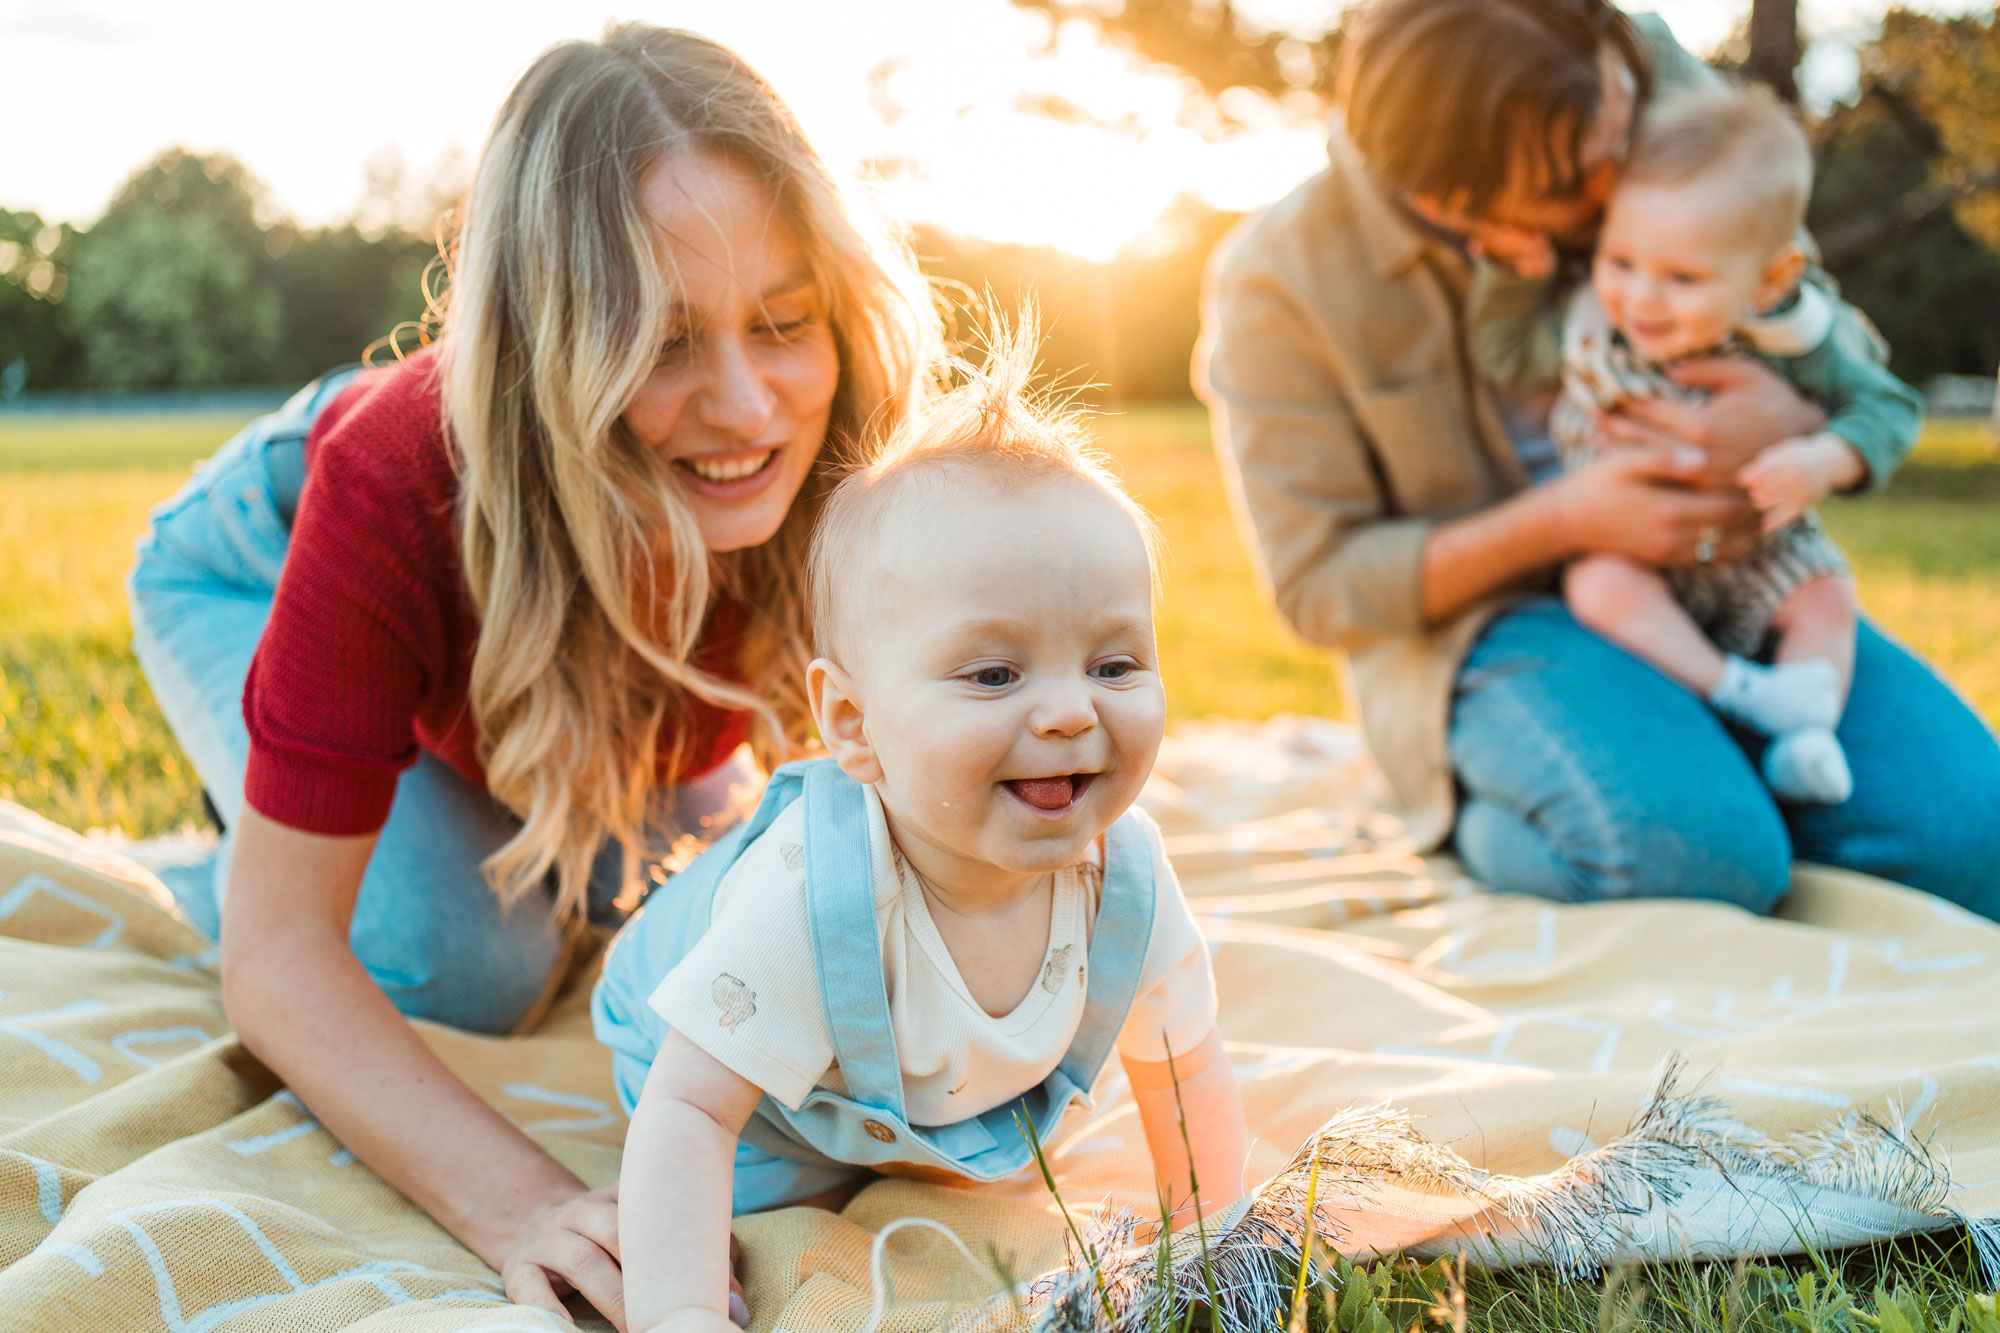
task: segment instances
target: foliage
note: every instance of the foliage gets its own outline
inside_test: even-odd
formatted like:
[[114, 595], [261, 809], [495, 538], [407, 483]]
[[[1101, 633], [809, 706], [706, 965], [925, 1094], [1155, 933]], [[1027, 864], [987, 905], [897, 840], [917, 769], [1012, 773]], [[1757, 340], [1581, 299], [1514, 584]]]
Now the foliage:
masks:
[[[68, 226], [48, 224], [35, 212], [0, 210], [0, 398], [10, 397], [28, 382], [55, 382], [75, 373], [79, 355], [60, 305], [68, 289], [67, 268], [75, 250], [78, 232]], [[10, 377], [7, 367], [18, 367]]]
[[1212, 97], [1230, 88], [1246, 88], [1277, 96], [1299, 89], [1329, 98], [1339, 45], [1338, 17], [1343, 6], [1339, 2], [1295, 7], [1300, 19], [1291, 28], [1267, 26], [1244, 14], [1232, 0], [1116, 0], [1111, 6], [1087, 0], [1013, 0], [1017, 7], [1041, 12], [1058, 21], [1075, 19], [1093, 23], [1149, 60], [1185, 71]]
[[1987, 245], [2000, 250], [2000, 12], [1945, 18], [1896, 8], [1885, 16], [1880, 37], [1862, 50], [1863, 74], [1867, 86], [1903, 100], [1935, 133], [1930, 165], [1933, 176], [1960, 192], [1954, 210], [1961, 227]]
[[423, 314], [425, 273], [438, 255], [438, 245], [389, 223], [366, 233], [355, 223], [313, 230], [265, 217], [264, 187], [240, 163], [224, 154], [198, 155], [171, 148], [137, 170], [120, 188], [103, 217], [87, 231], [45, 226], [36, 214], [0, 212], [0, 370], [20, 359], [30, 388], [124, 388], [303, 382], [333, 366], [361, 359], [370, 346]]
[[282, 326], [277, 288], [259, 274], [223, 222], [197, 214], [178, 215], [141, 212], [92, 229], [73, 267], [67, 305], [93, 384], [114, 388], [212, 385], [266, 378]]
[[283, 384], [304, 383], [335, 366], [362, 359], [369, 347], [401, 328], [405, 347], [419, 342], [414, 324], [425, 312], [423, 285], [427, 271], [437, 276], [432, 264], [441, 264], [437, 243], [394, 230], [372, 239], [351, 224], [303, 233], [285, 224], [269, 233], [278, 256], [273, 267], [284, 320], [270, 379]]
[[1086, 390], [1088, 398], [1109, 404], [1183, 398], [1189, 393], [1189, 362], [1198, 330], [1200, 290], [1207, 255], [1236, 217], [1215, 211], [1190, 196], [1182, 196], [1156, 225], [1153, 243], [1103, 263], [1084, 260], [1052, 248], [983, 244], [935, 232], [920, 232], [915, 243], [928, 274], [943, 288], [946, 299], [963, 305], [991, 290], [1004, 310], [1032, 295], [1041, 307], [1046, 334], [1040, 361], [1050, 373]]
[[[1891, 368], [1913, 383], [1938, 373], [1991, 373], [2000, 363], [2000, 322], [1987, 313], [2000, 309], [2000, 255], [1967, 234], [1951, 211], [1939, 208], [1924, 218], [1896, 229], [1886, 241], [1829, 253], [1828, 264], [1846, 296], [1874, 319], [1892, 346]], [[1922, 191], [1930, 177], [1924, 153], [1913, 150], [1913, 127], [1880, 98], [1867, 98], [1835, 115], [1822, 126], [1817, 147], [1818, 172], [1809, 225], [1823, 242], [1840, 242], [1843, 224]]]

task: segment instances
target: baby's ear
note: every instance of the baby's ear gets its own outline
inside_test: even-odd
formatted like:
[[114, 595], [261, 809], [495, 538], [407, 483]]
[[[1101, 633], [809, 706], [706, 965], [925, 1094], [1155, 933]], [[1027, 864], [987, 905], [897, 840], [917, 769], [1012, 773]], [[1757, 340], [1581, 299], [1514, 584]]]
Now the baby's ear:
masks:
[[1772, 310], [1796, 289], [1803, 276], [1807, 261], [1804, 249], [1795, 239], [1787, 242], [1776, 251], [1766, 263], [1758, 294], [1758, 313]]
[[864, 713], [851, 677], [839, 665], [826, 658], [815, 658], [808, 666], [806, 678], [808, 701], [819, 735], [828, 752], [846, 774], [857, 782], [868, 784], [881, 780], [881, 768], [866, 733]]

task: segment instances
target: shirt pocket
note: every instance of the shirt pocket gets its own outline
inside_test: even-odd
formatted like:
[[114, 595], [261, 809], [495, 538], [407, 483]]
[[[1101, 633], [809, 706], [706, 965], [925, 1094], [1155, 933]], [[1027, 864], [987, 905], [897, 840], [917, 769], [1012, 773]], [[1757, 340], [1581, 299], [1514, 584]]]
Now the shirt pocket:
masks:
[[1393, 512], [1417, 516], [1452, 515], [1479, 507], [1496, 497], [1497, 483], [1492, 462], [1480, 437], [1470, 386], [1456, 370], [1446, 369], [1393, 385], [1364, 390], [1357, 401], [1357, 413], [1370, 439], [1377, 464], [1387, 484]]

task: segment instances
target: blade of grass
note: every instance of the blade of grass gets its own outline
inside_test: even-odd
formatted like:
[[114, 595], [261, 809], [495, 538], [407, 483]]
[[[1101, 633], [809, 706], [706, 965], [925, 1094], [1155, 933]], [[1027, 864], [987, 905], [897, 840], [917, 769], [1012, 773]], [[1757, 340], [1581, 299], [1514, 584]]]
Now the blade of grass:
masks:
[[1095, 1247], [1085, 1242], [1057, 1186], [1031, 1116], [1025, 1116], [1017, 1111], [1013, 1114], [1017, 1127], [1027, 1140], [1046, 1187], [1056, 1202], [1073, 1242], [1089, 1264], [1098, 1292], [1108, 1329], [1117, 1323]]
[[1312, 1269], [1316, 1215], [1316, 1188], [1319, 1162], [1318, 1155], [1319, 1142], [1316, 1138], [1308, 1182], [1308, 1191], [1305, 1210], [1304, 1233], [1299, 1270], [1295, 1283], [1291, 1310], [1287, 1320], [1286, 1333], [1306, 1333], [1306, 1306], [1305, 1299], [1309, 1273]]
[[1161, 1035], [1163, 1047], [1167, 1050], [1167, 1064], [1176, 1102], [1177, 1120], [1187, 1160], [1197, 1236], [1205, 1289], [1210, 1316], [1210, 1330], [1214, 1330], [1219, 1311], [1218, 1297], [1211, 1257], [1208, 1249], [1201, 1193], [1181, 1089], [1170, 1044], [1163, 1029]]

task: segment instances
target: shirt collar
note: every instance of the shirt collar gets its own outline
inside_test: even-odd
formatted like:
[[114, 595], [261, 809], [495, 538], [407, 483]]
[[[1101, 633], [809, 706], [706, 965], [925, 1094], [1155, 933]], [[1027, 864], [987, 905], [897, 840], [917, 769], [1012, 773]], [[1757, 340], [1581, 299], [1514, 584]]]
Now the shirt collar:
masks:
[[1328, 148], [1330, 165], [1345, 187], [1354, 228], [1376, 279], [1396, 278], [1415, 265], [1425, 249], [1426, 239], [1413, 216], [1386, 194], [1367, 170], [1346, 134], [1342, 117], [1337, 111], [1330, 121]]

